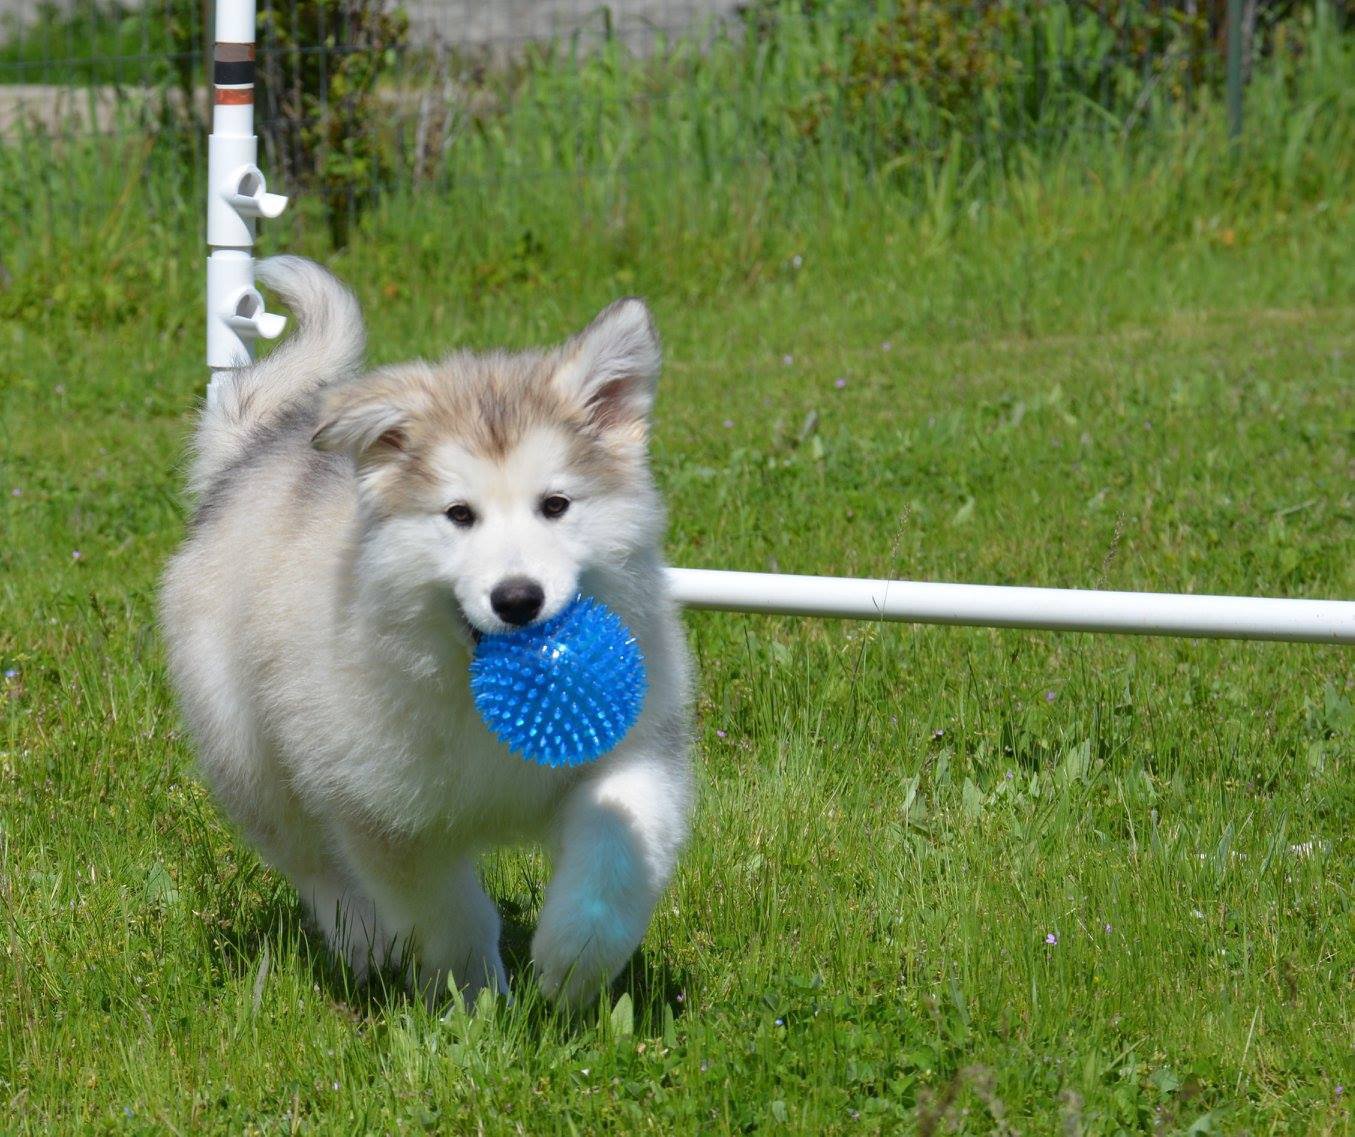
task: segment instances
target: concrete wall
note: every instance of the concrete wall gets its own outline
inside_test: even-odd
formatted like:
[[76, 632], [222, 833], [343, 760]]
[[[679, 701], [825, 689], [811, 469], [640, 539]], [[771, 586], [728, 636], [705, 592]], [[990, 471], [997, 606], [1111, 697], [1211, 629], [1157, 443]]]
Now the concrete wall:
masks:
[[[581, 29], [601, 29], [604, 5], [594, 0], [496, 0], [480, 4], [465, 0], [411, 0], [404, 5], [410, 15], [412, 29], [418, 33], [434, 32], [449, 43], [467, 43], [544, 38]], [[616, 0], [604, 6], [610, 9], [613, 27], [629, 37], [643, 38], [656, 30], [669, 31], [686, 29], [708, 18], [731, 15], [738, 5], [734, 0]]]
[[[448, 42], [465, 44], [540, 39], [581, 29], [600, 29], [604, 7], [611, 9], [613, 27], [629, 38], [644, 40], [656, 30], [683, 30], [711, 17], [730, 16], [739, 5], [737, 0], [613, 0], [605, 5], [597, 0], [409, 0], [403, 5], [411, 18], [412, 31], [416, 37], [436, 34]], [[0, 25], [16, 22], [21, 27], [35, 19], [39, 6], [38, 0], [0, 0]], [[92, 0], [53, 0], [58, 8], [65, 10], [89, 6]], [[153, 14], [159, 0], [123, 0], [125, 7], [147, 7]]]

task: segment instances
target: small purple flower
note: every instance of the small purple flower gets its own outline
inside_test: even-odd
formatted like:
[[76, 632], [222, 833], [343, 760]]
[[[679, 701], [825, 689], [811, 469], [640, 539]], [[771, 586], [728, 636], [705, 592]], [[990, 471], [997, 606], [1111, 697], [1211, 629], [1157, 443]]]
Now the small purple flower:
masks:
[[723, 421], [723, 425], [725, 429], [732, 429], [734, 425], [734, 421], [728, 418]]
[[12, 488], [11, 492], [11, 496], [16, 498], [22, 496], [23, 491], [21, 487], [16, 486]]
[[1052, 689], [1046, 691], [1044, 697], [1046, 702], [1051, 703], [1056, 700], [1056, 692]]
[[1050, 932], [1046, 934], [1044, 941], [1048, 946], [1057, 946], [1058, 942], [1057, 934], [1053, 932]]
[[1105, 934], [1109, 935], [1113, 933], [1113, 925], [1108, 922], [1104, 924], [1104, 929]]
[[788, 367], [793, 365], [794, 361], [794, 356], [788, 353], [782, 356], [781, 361], [783, 365]]
[[840, 390], [845, 388], [847, 385], [847, 379], [844, 377], [838, 377], [834, 383], [835, 388]]
[[727, 732], [722, 729], [717, 729], [716, 734], [718, 738], [723, 739], [727, 737]]
[[4, 679], [11, 680], [17, 678], [20, 674], [18, 668], [7, 668], [4, 672]]
[[77, 561], [81, 560], [83, 555], [81, 551], [77, 549], [72, 551], [71, 556], [72, 560]]
[[1335, 1096], [1340, 1097], [1344, 1094], [1344, 1087], [1341, 1083], [1335, 1086]]
[[777, 1018], [775, 1021], [775, 1025], [779, 1027], [784, 1027], [784, 1018]]
[[1008, 781], [1012, 781], [1014, 778], [1014, 774], [1012, 770], [1008, 770], [1005, 775], [1005, 779]]
[[881, 343], [881, 350], [884, 352], [888, 352], [892, 350], [892, 342], [887, 340]]

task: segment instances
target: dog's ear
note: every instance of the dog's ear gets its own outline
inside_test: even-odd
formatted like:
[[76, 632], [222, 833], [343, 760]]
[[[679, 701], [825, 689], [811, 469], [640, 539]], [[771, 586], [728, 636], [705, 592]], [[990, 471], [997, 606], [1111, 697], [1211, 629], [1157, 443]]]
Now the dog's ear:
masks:
[[360, 462], [384, 456], [393, 456], [406, 451], [409, 444], [407, 427], [411, 417], [411, 411], [401, 406], [384, 390], [364, 390], [360, 384], [334, 390], [322, 405], [321, 424], [312, 437], [312, 446], [321, 451], [348, 453]]
[[661, 361], [660, 345], [650, 312], [642, 300], [632, 297], [616, 301], [597, 316], [588, 327], [564, 346], [563, 360], [552, 379], [558, 391], [585, 412], [591, 424], [605, 430], [645, 431], [655, 392]]

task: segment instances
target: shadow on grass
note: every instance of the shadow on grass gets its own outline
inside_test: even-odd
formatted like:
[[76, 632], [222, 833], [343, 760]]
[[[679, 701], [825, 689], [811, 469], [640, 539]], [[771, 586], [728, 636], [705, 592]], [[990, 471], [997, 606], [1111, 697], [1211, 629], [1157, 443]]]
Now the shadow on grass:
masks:
[[[292, 888], [278, 880], [262, 904], [254, 903], [241, 910], [241, 919], [206, 929], [222, 975], [261, 983], [280, 960], [295, 960], [325, 997], [359, 1021], [375, 1023], [418, 1002], [408, 991], [397, 965], [379, 969], [363, 980], [355, 976], [347, 964], [333, 957]], [[530, 954], [534, 912], [516, 900], [500, 900], [503, 923], [500, 945], [516, 1011], [524, 1015], [531, 1029], [551, 1022], [581, 1030], [596, 1019], [596, 1007], [574, 1015], [563, 1013], [543, 999], [534, 982]], [[636, 1031], [658, 1033], [666, 1006], [675, 1020], [685, 1011], [687, 976], [662, 957], [642, 949], [637, 949], [609, 991], [609, 1005], [623, 993], [631, 994]], [[448, 995], [435, 1010], [444, 1015], [454, 1004]]]
[[[636, 950], [609, 990], [609, 1001], [613, 1002], [624, 992], [630, 994], [634, 1010], [636, 1029], [644, 1033], [662, 1023], [664, 1007], [668, 1008], [673, 1018], [678, 1018], [685, 1010], [688, 976], [685, 970], [675, 969], [668, 960], [641, 947]], [[500, 899], [499, 905], [503, 920], [500, 946], [512, 991], [519, 1000], [529, 991], [530, 1014], [558, 1018], [566, 1017], [545, 1002], [537, 991], [532, 975], [530, 946], [535, 927], [532, 911], [525, 905], [511, 899]], [[568, 1018], [579, 1026], [591, 1021], [596, 1013], [595, 1008]]]

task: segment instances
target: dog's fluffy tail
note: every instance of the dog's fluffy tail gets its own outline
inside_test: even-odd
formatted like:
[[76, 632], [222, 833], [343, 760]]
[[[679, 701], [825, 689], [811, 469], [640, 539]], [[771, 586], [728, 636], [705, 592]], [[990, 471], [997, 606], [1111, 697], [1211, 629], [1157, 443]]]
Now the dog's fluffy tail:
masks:
[[298, 256], [277, 256], [258, 263], [256, 277], [279, 295], [294, 314], [298, 328], [279, 348], [259, 362], [218, 377], [213, 398], [202, 414], [195, 442], [196, 455], [190, 478], [192, 492], [201, 493], [242, 453], [250, 436], [277, 422], [285, 410], [324, 386], [351, 376], [361, 366], [366, 334], [357, 300], [347, 288], [320, 265]]

